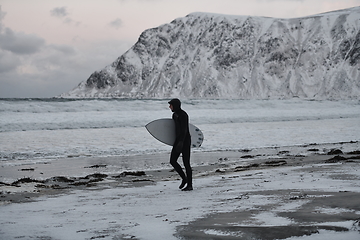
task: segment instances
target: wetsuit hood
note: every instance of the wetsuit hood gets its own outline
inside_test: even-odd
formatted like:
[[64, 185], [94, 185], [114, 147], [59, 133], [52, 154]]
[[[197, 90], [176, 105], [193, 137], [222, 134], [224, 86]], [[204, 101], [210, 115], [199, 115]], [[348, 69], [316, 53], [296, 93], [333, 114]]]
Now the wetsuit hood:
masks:
[[170, 101], [168, 103], [173, 106], [174, 112], [176, 112], [180, 110], [181, 108], [181, 101], [179, 99], [175, 98], [176, 99], [173, 99]]

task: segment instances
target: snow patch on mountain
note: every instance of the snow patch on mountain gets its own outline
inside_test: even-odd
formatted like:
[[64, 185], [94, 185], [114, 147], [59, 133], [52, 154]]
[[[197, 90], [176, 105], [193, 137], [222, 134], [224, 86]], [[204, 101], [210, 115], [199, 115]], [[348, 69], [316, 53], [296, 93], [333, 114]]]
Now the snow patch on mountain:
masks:
[[286, 19], [246, 16], [235, 16], [207, 13], [193, 13], [158, 27], [146, 30], [141, 34], [136, 44], [110, 65], [99, 71], [94, 72], [87, 80], [82, 82], [72, 91], [62, 94], [61, 97], [111, 97], [134, 98], [169, 98], [173, 97], [194, 98], [280, 99], [296, 97], [310, 99], [358, 99], [360, 95], [360, 7], [347, 9], [300, 18]]

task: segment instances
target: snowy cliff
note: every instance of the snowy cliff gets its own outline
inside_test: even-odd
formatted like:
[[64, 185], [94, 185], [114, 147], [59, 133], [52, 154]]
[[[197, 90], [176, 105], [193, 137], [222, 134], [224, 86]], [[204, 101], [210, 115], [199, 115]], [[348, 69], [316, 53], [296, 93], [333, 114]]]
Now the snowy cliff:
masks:
[[312, 99], [360, 99], [360, 7], [348, 9], [295, 19], [282, 19], [246, 16], [235, 16], [205, 13], [193, 13], [156, 28], [145, 30], [141, 35], [135, 45], [110, 65], [101, 70], [92, 74], [87, 81], [82, 82], [74, 89], [68, 93], [64, 93], [60, 97], [113, 97], [136, 98], [168, 98], [172, 97], [193, 98], [239, 98], [248, 99], [289, 98], [296, 97]]

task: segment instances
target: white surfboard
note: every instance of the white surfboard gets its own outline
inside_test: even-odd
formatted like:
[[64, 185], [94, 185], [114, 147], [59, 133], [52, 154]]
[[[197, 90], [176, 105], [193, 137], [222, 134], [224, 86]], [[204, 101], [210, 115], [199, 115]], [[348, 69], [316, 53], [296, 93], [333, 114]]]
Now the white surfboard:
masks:
[[[153, 121], [149, 123], [145, 126], [148, 131], [153, 137], [159, 141], [168, 145], [173, 146], [174, 143], [176, 138], [175, 127], [175, 123], [173, 119], [159, 119]], [[200, 129], [193, 125], [194, 124], [189, 124], [189, 130], [191, 137], [191, 147], [200, 147], [204, 139], [203, 134]]]

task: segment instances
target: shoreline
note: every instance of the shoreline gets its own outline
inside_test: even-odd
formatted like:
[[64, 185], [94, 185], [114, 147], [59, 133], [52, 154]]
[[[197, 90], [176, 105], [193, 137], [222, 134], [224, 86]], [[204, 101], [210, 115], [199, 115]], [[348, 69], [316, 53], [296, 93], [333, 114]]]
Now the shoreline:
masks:
[[[29, 201], [43, 195], [52, 194], [91, 187], [111, 184], [112, 180], [115, 184], [125, 183], [126, 187], [140, 187], [162, 181], [180, 179], [168, 163], [169, 153], [159, 153], [158, 154], [126, 156], [65, 158], [53, 160], [41, 160], [35, 163], [10, 166], [2, 165], [0, 169], [0, 204], [13, 201], [17, 203], [24, 201]], [[256, 149], [229, 150], [204, 152], [198, 151], [192, 153], [192, 161], [196, 158], [196, 164], [192, 163], [194, 177], [205, 177], [217, 174], [224, 174], [255, 169], [261, 169], [274, 167], [304, 165], [329, 160], [333, 157], [335, 162], [339, 162], [356, 159], [360, 154], [360, 143], [355, 141], [330, 144], [309, 144], [298, 146], [276, 147], [268, 147]], [[136, 161], [145, 161], [149, 159], [156, 159], [160, 162], [161, 168], [147, 170], [143, 168], [135, 169], [126, 169], [119, 167], [125, 160], [129, 162]], [[346, 149], [353, 149], [348, 152], [343, 152], [344, 144]], [[182, 165], [181, 155], [178, 161]]]
[[[107, 172], [132, 171], [147, 171], [150, 165], [147, 163], [149, 159], [155, 159], [158, 164], [149, 170], [167, 169], [171, 167], [169, 163], [170, 150], [157, 153], [126, 155], [101, 156], [83, 155], [68, 155], [67, 157], [49, 158], [37, 158], [26, 160], [8, 160], [0, 161], [0, 182], [4, 182], [8, 183], [23, 177], [32, 177], [37, 179], [41, 179], [58, 175], [77, 176], [83, 176], [94, 172], [83, 170], [99, 167], [104, 167]], [[326, 143], [314, 143], [285, 146], [267, 146], [259, 148], [228, 149], [216, 150], [204, 150], [196, 149], [192, 151], [191, 156], [192, 165], [209, 165], [216, 164], [220, 158], [229, 160], [235, 162], [235, 157], [239, 161], [281, 157], [288, 157], [301, 156], [305, 157], [310, 154], [317, 155], [325, 155], [333, 149], [339, 149], [345, 153], [355, 151], [360, 149], [360, 141], [346, 141], [348, 142]], [[137, 161], [143, 165], [130, 164]], [[181, 163], [181, 156], [179, 159]]]
[[[192, 157], [199, 160], [193, 168], [194, 182], [194, 191], [186, 193], [179, 190], [180, 179], [176, 173], [168, 167], [168, 154], [156, 154], [149, 156], [131, 156], [138, 159], [155, 158], [165, 164], [162, 169], [144, 171], [140, 169], [120, 170], [114, 164], [119, 158], [85, 158], [77, 162], [73, 159], [48, 163], [2, 167], [0, 173], [15, 174], [33, 174], [32, 177], [23, 177], [14, 181], [0, 183], [0, 206], [2, 213], [0, 220], [0, 238], [25, 238], [70, 239], [107, 239], [285, 239], [296, 236], [300, 239], [307, 240], [306, 236], [322, 239], [356, 239], [360, 236], [360, 207], [358, 203], [360, 196], [360, 173], [358, 169], [360, 161], [359, 142], [321, 145], [312, 144], [303, 146], [216, 152], [195, 152]], [[69, 163], [77, 164], [70, 172]], [[344, 153], [343, 149], [353, 149]], [[57, 174], [61, 170], [67, 174]], [[214, 160], [206, 162], [210, 158]]]

